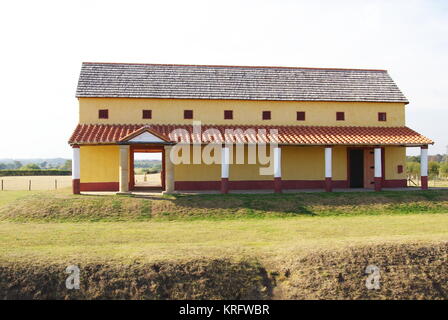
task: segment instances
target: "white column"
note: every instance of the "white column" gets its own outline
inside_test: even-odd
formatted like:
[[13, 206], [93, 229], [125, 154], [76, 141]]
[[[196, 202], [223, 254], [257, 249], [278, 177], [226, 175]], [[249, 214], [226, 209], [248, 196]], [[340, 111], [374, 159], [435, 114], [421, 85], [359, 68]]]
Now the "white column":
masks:
[[120, 193], [124, 193], [129, 191], [129, 150], [130, 146], [128, 145], [120, 145], [120, 156], [119, 177], [119, 191]]
[[171, 160], [171, 152], [173, 148], [171, 145], [164, 147], [165, 151], [165, 189], [164, 194], [170, 194], [174, 192], [174, 165], [172, 161]]
[[73, 180], [78, 179], [80, 179], [80, 148], [78, 147], [74, 147], [73, 149], [72, 168], [72, 178]]
[[423, 177], [427, 177], [428, 175], [428, 149], [422, 147], [421, 150], [421, 159], [420, 164], [421, 176]]
[[332, 178], [332, 148], [330, 147], [326, 147], [325, 150], [325, 178]]
[[382, 177], [382, 173], [381, 148], [375, 148], [374, 151], [374, 177], [376, 178], [380, 178]]
[[72, 190], [73, 194], [80, 194], [80, 147], [76, 145], [73, 148], [72, 169]]
[[274, 154], [274, 160], [273, 158], [274, 164], [274, 178], [281, 178], [281, 148], [277, 147], [273, 149]]
[[229, 178], [229, 172], [230, 156], [230, 152], [229, 147], [224, 147], [222, 148], [221, 157], [221, 178]]

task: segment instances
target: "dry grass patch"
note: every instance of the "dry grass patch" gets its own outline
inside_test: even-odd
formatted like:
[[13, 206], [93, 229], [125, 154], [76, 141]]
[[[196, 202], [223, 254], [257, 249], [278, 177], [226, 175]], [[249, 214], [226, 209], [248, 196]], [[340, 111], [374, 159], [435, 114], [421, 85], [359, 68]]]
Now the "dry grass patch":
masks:
[[[414, 243], [406, 244], [386, 244], [357, 247], [350, 247], [334, 251], [325, 250], [299, 257], [292, 255], [276, 261], [276, 275], [277, 285], [274, 291], [275, 298], [286, 299], [448, 299], [448, 242], [423, 244]], [[370, 264], [379, 268], [379, 289], [368, 289], [365, 284], [368, 276], [366, 269]]]

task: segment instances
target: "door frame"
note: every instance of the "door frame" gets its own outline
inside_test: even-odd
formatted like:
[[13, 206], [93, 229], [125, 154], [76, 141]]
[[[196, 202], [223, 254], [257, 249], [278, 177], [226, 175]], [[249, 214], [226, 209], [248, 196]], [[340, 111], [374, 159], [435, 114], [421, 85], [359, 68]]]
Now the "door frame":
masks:
[[[350, 150], [362, 149], [364, 153], [365, 151], [363, 150], [373, 148], [379, 147], [377, 146], [354, 146], [352, 147], [347, 147], [346, 155], [347, 159], [347, 182], [348, 188], [352, 188], [350, 186], [350, 177], [351, 173], [350, 166]], [[381, 160], [382, 166], [381, 164], [382, 169], [381, 176], [382, 174], [381, 181], [383, 183], [385, 179], [385, 147], [381, 146]], [[365, 171], [365, 159], [363, 159], [363, 168]], [[364, 186], [364, 182], [363, 180], [363, 184]]]
[[135, 184], [134, 161], [134, 153], [161, 153], [162, 157], [161, 184], [161, 189], [165, 191], [165, 150], [163, 145], [151, 144], [134, 144], [130, 146], [129, 158], [130, 157], [129, 161], [130, 165], [129, 176], [129, 190], [133, 191], [141, 189], [156, 189], [160, 190], [160, 187], [136, 187]]

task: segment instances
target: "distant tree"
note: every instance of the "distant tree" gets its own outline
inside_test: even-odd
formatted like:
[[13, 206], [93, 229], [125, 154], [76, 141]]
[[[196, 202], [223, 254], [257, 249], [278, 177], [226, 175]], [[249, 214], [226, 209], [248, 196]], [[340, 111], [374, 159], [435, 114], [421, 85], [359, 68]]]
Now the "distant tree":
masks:
[[408, 162], [413, 162], [420, 163], [420, 156], [408, 156], [407, 159]]
[[443, 162], [440, 166], [439, 173], [441, 177], [448, 178], [448, 162]]
[[428, 160], [431, 161], [438, 162], [442, 162], [443, 160], [443, 155], [439, 154], [435, 154], [437, 155], [432, 155], [428, 156]]
[[7, 169], [7, 165], [3, 163], [0, 163], [0, 170]]
[[448, 154], [446, 154], [444, 155], [443, 156], [442, 162], [448, 162]]
[[39, 164], [40, 168], [44, 169], [47, 168], [48, 163], [45, 161]]
[[439, 165], [439, 163], [435, 161], [430, 161], [428, 165], [428, 174], [430, 178], [434, 179], [434, 178], [439, 176], [440, 163]]
[[14, 161], [14, 169], [20, 169], [22, 167], [22, 163], [19, 161]]
[[406, 172], [407, 176], [413, 179], [418, 179], [420, 175], [420, 164], [417, 162], [407, 162], [406, 165]]
[[24, 166], [23, 166], [19, 169], [26, 170], [36, 170], [40, 169], [39, 165], [38, 165], [34, 163], [29, 163], [31, 164], [28, 164]]
[[66, 160], [64, 164], [65, 165], [60, 166], [60, 169], [63, 170], [71, 170], [72, 168], [72, 160]]

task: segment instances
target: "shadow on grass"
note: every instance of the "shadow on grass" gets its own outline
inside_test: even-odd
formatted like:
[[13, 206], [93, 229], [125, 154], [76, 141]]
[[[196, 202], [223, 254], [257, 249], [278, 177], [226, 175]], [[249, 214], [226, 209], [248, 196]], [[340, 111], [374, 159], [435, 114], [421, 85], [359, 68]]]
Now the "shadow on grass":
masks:
[[133, 194], [116, 196], [112, 195], [69, 195], [39, 194], [16, 200], [7, 205], [0, 208], [0, 220], [29, 221], [143, 221], [151, 219], [171, 220], [184, 219], [188, 220], [203, 219], [212, 220], [245, 218], [254, 219], [269, 217], [329, 216], [379, 215], [448, 213], [448, 190], [431, 190], [429, 191], [399, 191], [365, 192], [309, 193], [305, 192], [281, 194], [201, 194], [189, 195], [181, 194], [160, 196], [156, 195]]
[[[312, 216], [321, 215], [347, 215], [364, 213], [369, 214], [396, 213], [429, 212], [448, 212], [448, 190], [433, 190], [429, 191], [403, 191], [363, 192], [348, 192], [328, 193], [324, 192], [310, 193], [268, 194], [220, 194], [172, 195], [161, 199], [171, 202], [174, 208], [190, 212], [201, 211], [213, 213], [225, 212], [231, 214], [239, 213], [249, 217], [262, 216], [266, 214], [291, 216], [300, 215]], [[156, 202], [152, 207], [157, 207]]]

